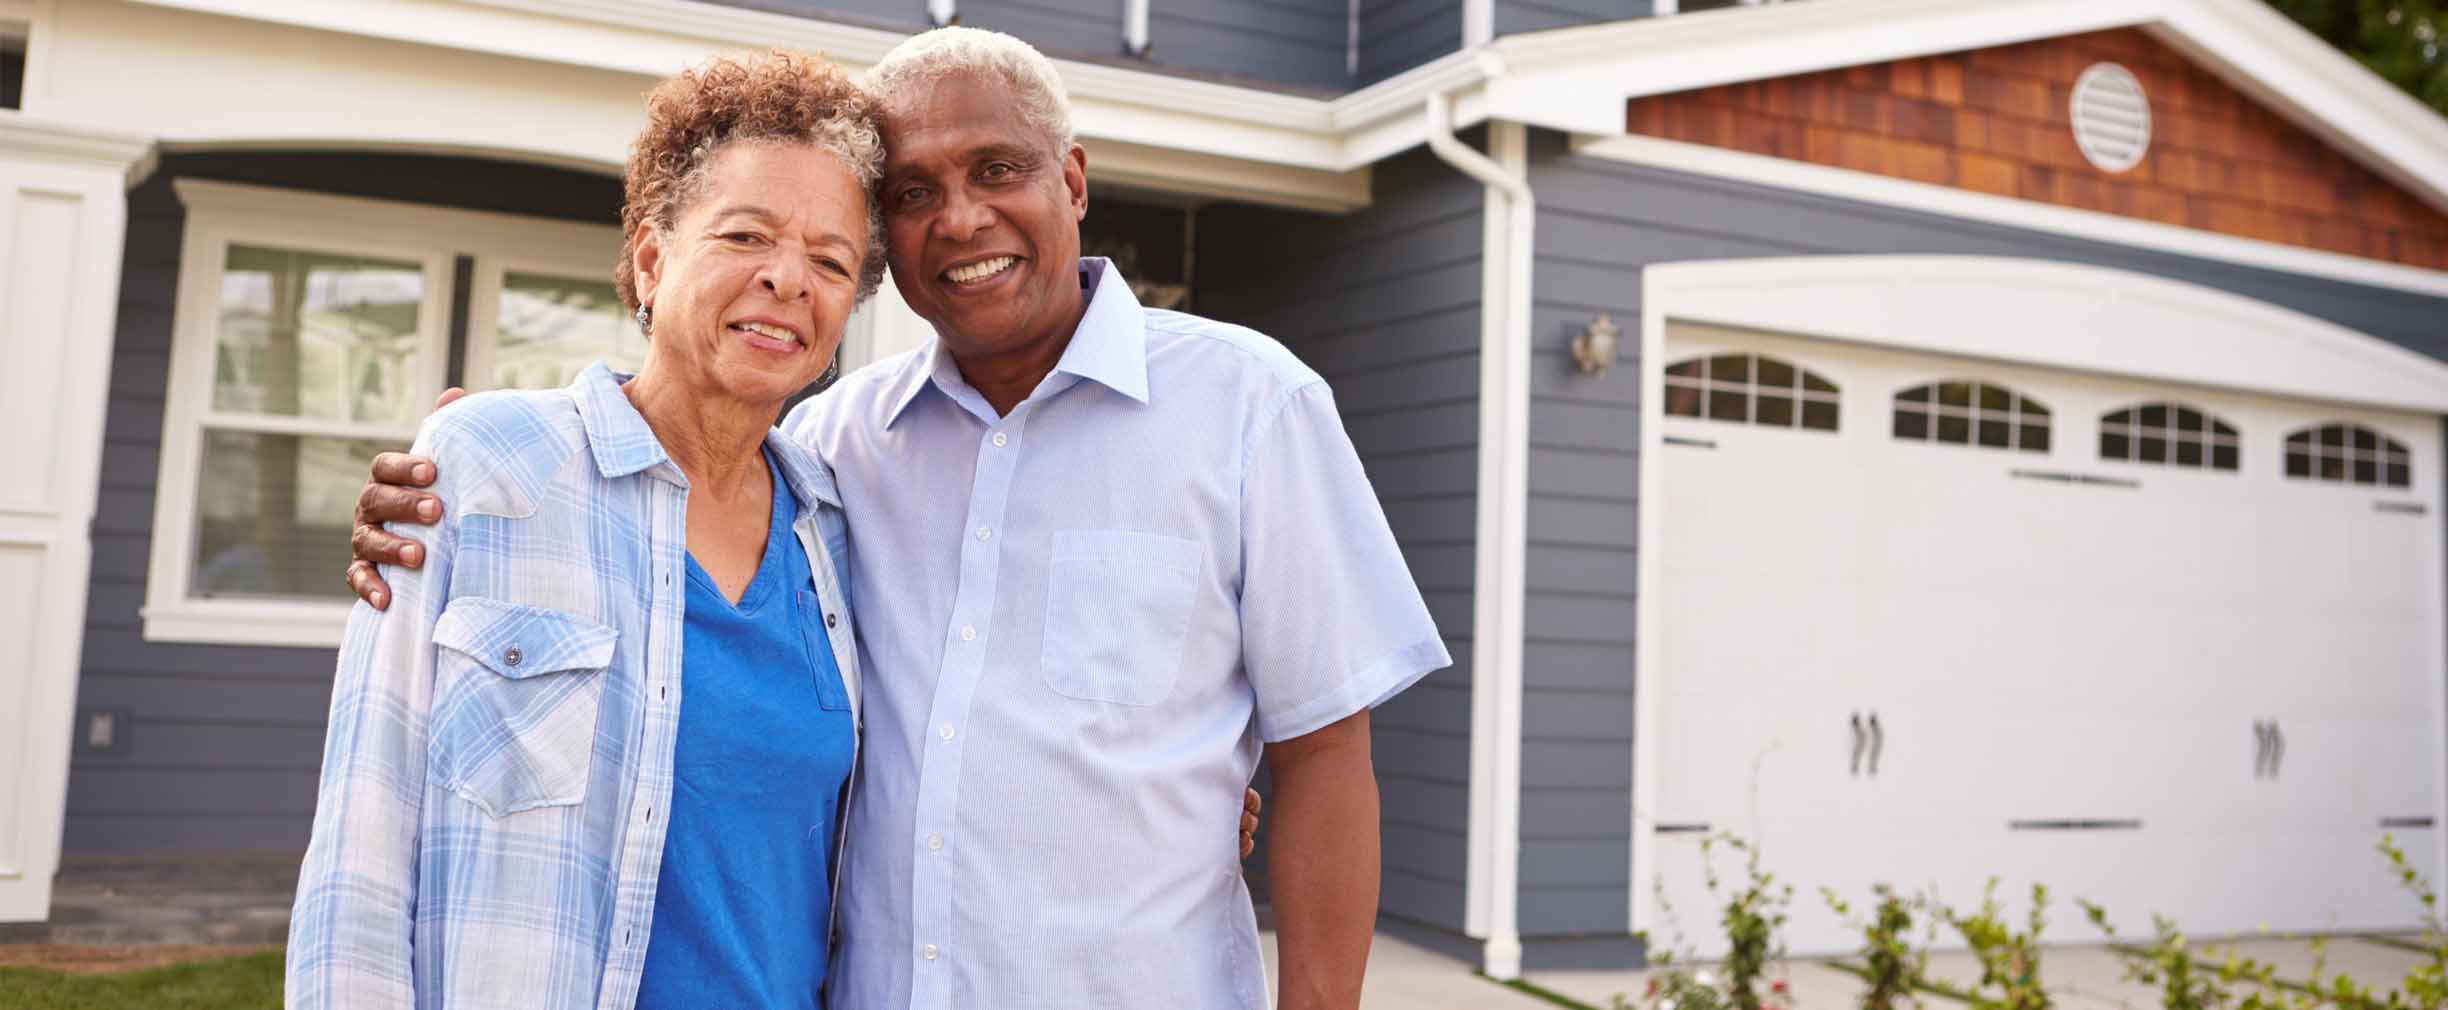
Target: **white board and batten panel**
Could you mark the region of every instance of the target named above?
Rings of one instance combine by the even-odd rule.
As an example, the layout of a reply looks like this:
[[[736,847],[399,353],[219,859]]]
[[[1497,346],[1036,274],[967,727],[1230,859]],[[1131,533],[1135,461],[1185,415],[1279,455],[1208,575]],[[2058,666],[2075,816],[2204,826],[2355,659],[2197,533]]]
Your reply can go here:
[[[58,857],[90,547],[87,531],[95,506],[124,221],[126,172],[147,148],[141,141],[12,117],[0,123],[0,361],[0,472],[10,475],[0,486],[0,922],[46,918],[51,881]]]
[[[1721,945],[1698,859],[1702,826],[1759,841],[1767,868],[1798,888],[1788,940],[1796,952],[1843,952],[1858,942],[1816,895],[1826,885],[1864,904],[1873,882],[1970,906],[1992,875],[2017,908],[2035,881],[2052,888],[2061,940],[2086,936],[2069,898],[2098,900],[2130,931],[2163,913],[2197,935],[2410,926],[2418,910],[2385,873],[2373,844],[2387,831],[2437,876],[2443,756],[2442,430],[2435,411],[2194,383],[1783,331],[1672,319],[1656,335],[1659,369],[1697,359],[1744,362],[1756,402],[1760,361],[1792,364],[1834,388],[1836,430],[1759,423],[1771,410],[1719,394],[1743,383],[1700,382],[1699,417],[1679,416],[1671,377],[1658,412],[1657,634],[1647,689],[1649,858],[1634,879],[1660,890],[1636,920],[1663,944]],[[1896,415],[1899,393],[1944,381],[1974,383],[2009,411],[2003,431],[1965,410],[1969,445],[1912,437]],[[2289,435],[2336,425],[2372,432],[2375,485],[2289,476]],[[2145,408],[2163,403],[2195,412],[2197,435],[2154,412],[2166,462],[2136,461]],[[2174,320],[2214,336],[2234,315]],[[2375,398],[2403,402],[2414,388],[2401,374]],[[2001,304],[2046,316],[2030,295]],[[2203,466],[2172,463],[2185,440]],[[2392,459],[2407,466],[2402,487],[2387,482]],[[1992,319],[1958,303],[1967,327]]]

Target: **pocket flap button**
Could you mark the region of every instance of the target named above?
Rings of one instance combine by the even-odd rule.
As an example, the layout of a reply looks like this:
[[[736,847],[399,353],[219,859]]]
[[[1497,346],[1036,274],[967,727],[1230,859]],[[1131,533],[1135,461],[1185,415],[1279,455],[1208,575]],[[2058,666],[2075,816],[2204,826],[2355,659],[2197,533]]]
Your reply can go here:
[[[504,661],[506,665],[513,666],[517,666],[522,662],[523,656],[521,650],[516,647],[512,647],[504,654]]]

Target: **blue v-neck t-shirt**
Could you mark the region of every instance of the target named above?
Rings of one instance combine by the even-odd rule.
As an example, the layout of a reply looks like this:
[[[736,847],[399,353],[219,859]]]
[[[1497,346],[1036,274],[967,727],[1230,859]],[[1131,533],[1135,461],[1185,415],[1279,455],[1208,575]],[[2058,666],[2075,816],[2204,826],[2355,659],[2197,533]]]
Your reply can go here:
[[[853,719],[817,601],[808,555],[794,533],[796,502],[771,456],[773,507],[762,561],[738,604],[730,602],[692,556],[687,563],[680,708],[670,815],[637,1007],[641,1010],[692,1010],[705,1007],[820,1008],[828,961],[831,865],[842,791],[853,761]]]

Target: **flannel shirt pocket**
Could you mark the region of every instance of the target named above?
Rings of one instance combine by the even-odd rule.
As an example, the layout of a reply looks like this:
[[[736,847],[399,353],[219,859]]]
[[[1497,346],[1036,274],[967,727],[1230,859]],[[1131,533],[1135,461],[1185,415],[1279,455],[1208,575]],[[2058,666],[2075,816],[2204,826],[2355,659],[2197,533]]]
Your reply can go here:
[[[618,631],[602,623],[573,613],[474,597],[450,600],[435,625],[436,691],[429,741],[428,778],[497,817],[540,807],[575,805],[584,799],[592,760],[604,673],[612,659]]]

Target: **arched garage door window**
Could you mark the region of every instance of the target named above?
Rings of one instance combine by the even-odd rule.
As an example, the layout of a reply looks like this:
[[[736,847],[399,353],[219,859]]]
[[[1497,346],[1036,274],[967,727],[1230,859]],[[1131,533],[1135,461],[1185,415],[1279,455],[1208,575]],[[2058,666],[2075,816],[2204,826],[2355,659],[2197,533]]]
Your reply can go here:
[[[2286,475],[2290,478],[2403,488],[2410,486],[2410,455],[2404,444],[2359,424],[2331,423],[2304,428],[2289,435],[2286,441]]]
[[[1894,436],[1901,439],[2046,453],[2050,447],[2050,409],[2037,401],[1999,385],[1970,381],[1947,381],[1900,390],[1895,399]]]
[[[2101,419],[2100,456],[2106,459],[2228,471],[2238,470],[2239,444],[2237,430],[2225,421],[2198,409],[2165,402],[2139,405],[2107,413]]]
[[[1838,387],[1819,375],[1774,357],[1744,353],[1689,358],[1666,368],[1666,415],[1834,432],[1838,429]]]

